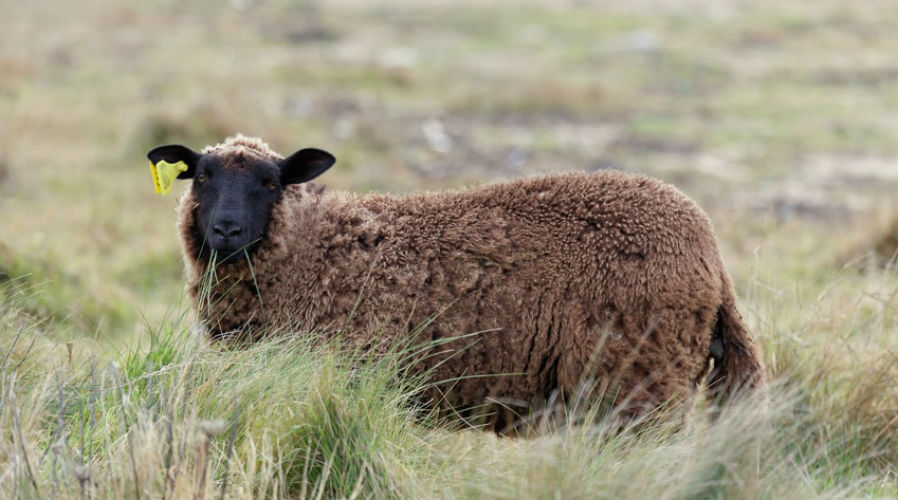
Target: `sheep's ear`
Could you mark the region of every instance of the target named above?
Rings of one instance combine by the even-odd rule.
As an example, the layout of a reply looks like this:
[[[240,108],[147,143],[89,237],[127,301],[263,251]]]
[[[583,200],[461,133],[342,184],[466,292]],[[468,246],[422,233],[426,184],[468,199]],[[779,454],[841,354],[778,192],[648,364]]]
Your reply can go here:
[[[315,178],[331,167],[336,161],[335,157],[329,153],[319,149],[311,148],[307,148],[296,152],[290,156],[278,162],[281,172],[281,184],[285,185],[306,182]]]
[[[182,179],[186,179],[193,178],[195,173],[196,165],[202,155],[182,145],[166,145],[155,148],[148,152],[147,156],[151,163],[155,165],[161,161],[164,161],[171,164],[175,164],[182,162],[187,166],[187,170],[183,171],[178,174],[177,178]]]

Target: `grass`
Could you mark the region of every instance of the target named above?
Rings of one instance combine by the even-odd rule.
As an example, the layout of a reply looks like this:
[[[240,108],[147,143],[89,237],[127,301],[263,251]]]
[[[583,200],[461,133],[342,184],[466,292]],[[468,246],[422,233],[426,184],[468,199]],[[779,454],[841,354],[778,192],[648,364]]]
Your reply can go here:
[[[185,314],[176,314],[148,333],[146,344],[128,346],[110,358],[99,358],[92,343],[66,343],[46,338],[45,324],[22,309],[28,294],[9,293],[2,312],[0,390],[3,399],[0,492],[4,497],[236,497],[661,498],[879,498],[897,495],[897,408],[896,283],[890,270],[869,279],[884,288],[873,294],[881,306],[844,305],[839,281],[832,282],[809,311],[813,318],[791,315],[797,305],[761,289],[759,303],[769,300],[765,324],[758,324],[771,381],[767,390],[714,416],[703,399],[698,399],[686,421],[659,413],[637,429],[618,433],[604,418],[589,416],[600,408],[570,410],[554,430],[529,439],[497,438],[477,430],[454,430],[438,421],[415,399],[423,384],[416,377],[401,377],[411,356],[401,349],[378,359],[347,355],[333,342],[319,342],[316,335],[286,336],[236,350],[210,345],[190,331]],[[816,342],[822,319],[835,337]]]
[[[476,2],[334,2],[141,0],[128,4],[104,0],[89,3],[32,2],[7,11],[0,35],[0,378],[0,497],[220,497],[293,497],[881,498],[897,496],[897,4],[893,2],[693,2],[568,3],[545,0],[487,5]],[[329,188],[402,192],[444,188],[556,171],[613,168],[653,175],[680,187],[710,213],[746,319],[761,343],[771,387],[766,393],[713,419],[699,400],[687,424],[675,427],[664,415],[636,433],[612,434],[594,407],[568,416],[567,424],[531,439],[503,439],[437,418],[417,405],[418,381],[397,376],[406,362],[401,354],[364,362],[305,336],[272,340],[241,351],[203,344],[191,333],[192,309],[185,299],[172,200],[154,195],[144,152],[167,141],[199,148],[237,132],[261,136],[282,154],[313,145],[334,151],[340,163],[323,178]]]

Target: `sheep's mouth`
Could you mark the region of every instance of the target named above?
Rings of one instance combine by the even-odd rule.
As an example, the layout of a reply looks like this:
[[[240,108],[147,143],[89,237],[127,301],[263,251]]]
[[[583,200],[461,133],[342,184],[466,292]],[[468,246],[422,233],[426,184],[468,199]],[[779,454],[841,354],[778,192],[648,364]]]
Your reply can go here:
[[[241,243],[229,241],[217,242],[207,242],[210,253],[210,255],[216,264],[228,264],[238,262],[244,260],[249,257],[250,253],[259,245],[260,240],[255,240],[248,243]]]
[[[244,257],[244,253],[242,250],[230,251],[232,252],[224,251],[221,252],[213,250],[213,255],[215,262],[218,265],[235,263],[241,261]]]

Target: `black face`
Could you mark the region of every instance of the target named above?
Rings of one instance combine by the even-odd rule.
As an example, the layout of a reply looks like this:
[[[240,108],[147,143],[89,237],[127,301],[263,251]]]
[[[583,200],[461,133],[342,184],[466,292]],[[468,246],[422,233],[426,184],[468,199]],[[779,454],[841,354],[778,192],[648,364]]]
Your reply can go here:
[[[246,154],[238,158],[213,154],[200,155],[183,146],[172,145],[158,147],[148,153],[148,157],[154,164],[163,159],[171,164],[182,160],[189,168],[178,178],[193,178],[192,190],[198,205],[194,214],[195,226],[192,231],[201,254],[208,257],[214,255],[217,263],[227,263],[242,260],[264,240],[274,206],[281,198],[283,189],[287,185],[311,180],[332,166],[336,160],[329,153],[316,149],[303,149],[278,162],[257,158],[248,158]]]
[[[195,212],[196,229],[204,247],[214,252],[219,262],[230,262],[244,258],[244,251],[252,251],[262,240],[268,225],[272,208],[281,198],[280,168],[273,162],[261,160],[244,166],[241,170],[225,168],[221,159],[215,156],[204,156],[197,164],[192,188],[198,205]]]

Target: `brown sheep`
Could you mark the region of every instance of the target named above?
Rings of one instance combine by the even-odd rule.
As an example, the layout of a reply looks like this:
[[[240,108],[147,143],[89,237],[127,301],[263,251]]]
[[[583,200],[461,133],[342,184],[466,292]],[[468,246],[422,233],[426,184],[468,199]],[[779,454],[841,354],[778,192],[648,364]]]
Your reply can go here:
[[[180,176],[195,179],[180,200],[179,227],[190,292],[212,339],[234,336],[255,339],[274,330],[319,328],[344,331],[345,340],[356,347],[375,348],[430,321],[415,341],[429,341],[482,332],[441,345],[420,367],[432,369],[432,380],[457,380],[437,387],[431,395],[442,408],[472,408],[490,401],[537,401],[556,392],[571,396],[586,375],[601,383],[630,416],[685,396],[707,381],[711,395],[726,395],[762,384],[762,370],[755,346],[736,308],[733,288],[720,256],[710,221],[697,205],[673,187],[653,179],[613,171],[551,175],[455,191],[398,196],[327,191],[306,182],[330,167],[335,159],[324,151],[305,148],[285,160],[260,140],[237,135],[198,154],[182,146],[162,146],[147,154],[152,161],[184,162],[189,168]],[[207,294],[202,293],[205,272],[211,261],[218,263]],[[511,422],[501,411],[493,424],[499,431]]]

